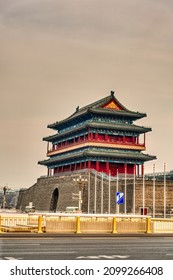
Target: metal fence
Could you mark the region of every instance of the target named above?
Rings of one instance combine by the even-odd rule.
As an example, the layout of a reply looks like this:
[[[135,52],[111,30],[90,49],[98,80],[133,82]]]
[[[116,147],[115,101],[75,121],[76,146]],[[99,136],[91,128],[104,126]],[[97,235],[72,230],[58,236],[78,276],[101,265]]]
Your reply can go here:
[[[34,215],[20,214],[11,214],[13,215],[5,214],[1,214],[0,217],[0,232],[9,232],[14,231],[12,232],[25,231],[33,231],[37,232],[38,230],[38,215]],[[45,219],[43,219],[42,224],[43,229],[45,226]]]
[[[7,232],[22,232],[29,231],[27,232],[50,233],[73,233],[83,233],[85,234],[90,233],[94,234],[105,233],[168,233],[173,233],[173,219],[154,219],[149,216],[125,215],[109,215],[105,214],[101,215],[91,214],[92,215],[84,214],[56,214],[43,213],[41,214],[16,214],[11,215],[1,214],[0,217],[0,233]]]

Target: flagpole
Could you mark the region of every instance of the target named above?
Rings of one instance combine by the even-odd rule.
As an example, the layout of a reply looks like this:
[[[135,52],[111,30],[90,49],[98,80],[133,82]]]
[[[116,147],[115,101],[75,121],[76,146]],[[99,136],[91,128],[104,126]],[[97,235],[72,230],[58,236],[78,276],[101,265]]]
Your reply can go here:
[[[89,174],[88,185],[88,215],[90,212],[90,172],[89,170]]]
[[[116,188],[116,195],[118,191],[118,186],[119,188],[118,184],[119,182],[118,179],[119,181],[118,174],[118,168],[117,171],[117,175]],[[119,206],[116,202],[116,214],[119,214]]]
[[[108,200],[108,214],[110,214],[110,179],[111,181],[110,174],[110,169],[109,172],[109,187]]]
[[[126,167],[126,163],[125,166],[125,175],[124,179],[125,181],[124,182],[125,186],[124,197],[125,195],[124,200],[124,214],[126,214],[126,170],[127,172]]]
[[[144,169],[144,165],[143,168],[143,215],[144,215],[145,201],[145,182]]]
[[[95,183],[94,196],[94,213],[96,213],[96,209],[97,195],[97,171],[95,171]]]
[[[101,185],[101,214],[103,214],[103,173],[102,171]]]
[[[164,218],[166,218],[166,163],[164,163]]]
[[[155,218],[155,164],[153,164],[153,218]]]
[[[133,183],[133,213],[135,216],[135,195],[136,197],[135,190],[135,185],[136,181],[135,183],[136,177],[136,173],[135,175],[136,169],[136,165],[134,165],[134,176],[133,180],[134,178]]]

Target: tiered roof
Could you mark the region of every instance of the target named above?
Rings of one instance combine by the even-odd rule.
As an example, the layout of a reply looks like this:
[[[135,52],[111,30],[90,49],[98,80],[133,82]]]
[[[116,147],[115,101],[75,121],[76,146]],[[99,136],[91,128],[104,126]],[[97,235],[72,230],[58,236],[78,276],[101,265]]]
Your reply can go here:
[[[48,128],[54,129],[58,130],[59,128],[67,125],[67,123],[75,121],[78,117],[83,117],[90,113],[112,115],[119,117],[127,117],[132,120],[136,120],[141,118],[146,117],[146,113],[142,113],[131,111],[124,107],[117,99],[114,95],[115,94],[112,90],[110,95],[95,102],[81,108],[77,107],[75,112],[72,115],[65,119],[61,121],[53,123],[48,125]]]
[[[51,136],[45,137],[42,139],[45,141],[53,142],[52,141],[60,138],[63,136],[70,135],[68,134],[73,133],[81,130],[87,128],[94,128],[105,129],[121,131],[126,131],[130,132],[143,133],[151,131],[151,128],[146,127],[142,126],[138,126],[133,124],[128,124],[112,123],[108,122],[100,123],[102,122],[97,122],[91,121],[93,122],[89,122],[80,126],[64,132],[55,134]]]
[[[89,130],[96,129],[96,131],[103,131],[103,133],[122,134],[125,132],[137,135],[151,131],[151,128],[135,125],[134,126],[133,121],[146,117],[145,113],[136,112],[129,110],[120,103],[114,95],[112,90],[110,95],[95,102],[81,108],[77,107],[75,112],[67,118],[61,121],[48,125],[48,127],[57,131],[56,134],[43,138],[44,141],[55,143],[59,140],[60,141],[67,138],[72,138],[79,134],[83,135]],[[52,153],[50,153],[50,158],[39,162],[39,164],[47,165],[51,165],[55,163],[72,160],[73,162],[75,158],[83,158],[87,159],[91,158],[95,158],[116,159],[121,162],[121,159],[142,162],[156,159],[156,157],[141,153],[141,149],[137,145],[131,143],[131,147],[127,145],[121,146],[115,143],[113,146],[109,145],[98,144],[97,146],[88,139],[88,143],[77,145],[70,148],[65,148]],[[103,116],[103,120],[99,119]]]

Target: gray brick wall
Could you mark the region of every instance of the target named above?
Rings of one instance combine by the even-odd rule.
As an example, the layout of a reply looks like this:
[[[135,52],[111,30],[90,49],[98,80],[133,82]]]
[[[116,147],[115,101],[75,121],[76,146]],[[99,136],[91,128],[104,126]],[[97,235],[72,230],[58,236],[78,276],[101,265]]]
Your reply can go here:
[[[26,190],[20,190],[17,208],[23,210],[30,203],[28,202],[33,202],[33,204],[36,208],[36,210],[49,211],[52,195],[55,189],[58,188],[59,194],[58,202],[56,211],[65,211],[66,207],[71,206],[78,206],[78,200],[72,200],[72,193],[78,193],[79,189],[77,183],[73,181],[73,178],[77,178],[80,174],[72,174],[70,175],[65,175],[49,177],[44,177],[38,178],[37,182],[33,186]],[[147,213],[152,215],[153,209],[153,182],[149,180],[145,182],[145,207],[147,207],[149,212]],[[156,181],[156,213],[163,214],[163,181]],[[135,212],[140,215],[140,209],[143,205],[142,188],[142,180],[136,180],[135,197]],[[127,188],[126,213],[133,213],[133,180],[127,180]],[[172,208],[173,210],[173,181],[166,181],[166,189],[167,211]],[[109,187],[108,182],[105,178],[103,181],[103,213],[108,213],[108,201],[109,193],[108,191]],[[90,181],[90,213],[94,212],[95,184],[95,176],[91,174]],[[88,213],[88,183],[87,181],[83,187],[82,194],[82,211]],[[101,178],[97,178],[96,199],[97,204],[96,213],[101,213],[101,186],[102,188]],[[111,201],[110,205],[111,213],[116,213],[115,193],[116,193],[116,181],[111,182]],[[124,180],[119,180],[119,186],[118,190],[124,192]],[[119,210],[120,213],[124,213],[124,205],[120,205]],[[89,179],[87,172],[82,174],[83,177]]]

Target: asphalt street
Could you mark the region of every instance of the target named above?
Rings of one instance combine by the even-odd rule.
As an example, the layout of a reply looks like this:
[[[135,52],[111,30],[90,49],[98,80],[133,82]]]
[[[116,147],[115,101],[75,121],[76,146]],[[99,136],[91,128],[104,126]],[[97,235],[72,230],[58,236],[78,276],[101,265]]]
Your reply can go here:
[[[13,259],[21,260],[82,260],[101,259],[138,260],[173,260],[173,236],[106,236],[54,236],[49,236],[39,235],[35,236],[29,235],[19,235],[17,236],[9,235],[4,237],[0,235],[0,260],[15,260]]]

